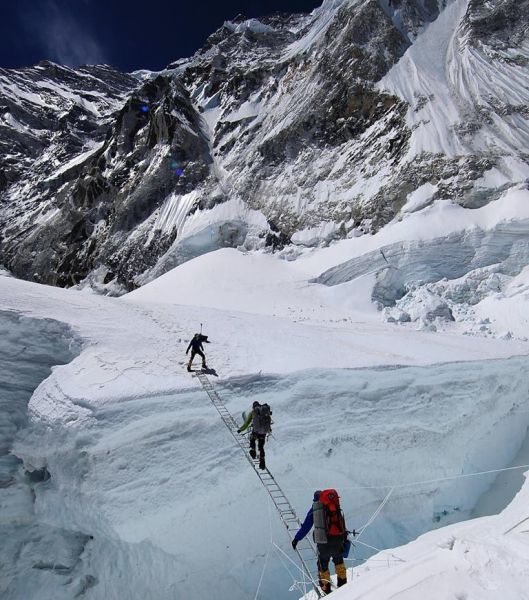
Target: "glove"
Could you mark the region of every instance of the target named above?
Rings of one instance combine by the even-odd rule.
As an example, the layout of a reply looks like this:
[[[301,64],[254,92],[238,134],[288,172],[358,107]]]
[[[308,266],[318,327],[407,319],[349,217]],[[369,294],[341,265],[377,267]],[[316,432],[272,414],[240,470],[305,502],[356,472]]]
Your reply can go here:
[[[295,551],[298,543],[298,540],[294,539],[292,541],[292,547]]]
[[[237,429],[237,433],[240,434],[241,433],[241,429],[239,429],[241,428]]]

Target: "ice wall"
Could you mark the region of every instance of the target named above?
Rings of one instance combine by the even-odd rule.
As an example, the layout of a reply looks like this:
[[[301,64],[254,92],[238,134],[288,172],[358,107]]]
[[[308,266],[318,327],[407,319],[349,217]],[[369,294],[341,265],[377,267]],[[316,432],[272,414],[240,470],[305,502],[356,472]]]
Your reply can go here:
[[[0,596],[5,600],[19,600],[32,598],[60,600],[73,597],[86,583],[83,573],[72,586],[65,586],[66,579],[71,579],[78,566],[78,559],[88,538],[78,532],[70,532],[44,524],[36,517],[34,509],[35,495],[50,475],[45,468],[29,474],[23,467],[21,460],[11,453],[16,436],[23,436],[28,425],[27,408],[32,392],[51,372],[53,366],[70,361],[80,348],[68,327],[50,319],[39,320],[21,316],[11,312],[0,311]]]
[[[90,411],[92,418],[80,427],[37,420],[18,432],[15,448],[26,464],[46,465],[51,478],[33,486],[34,502],[22,517],[27,520],[14,527],[1,553],[18,558],[9,563],[7,599],[31,598],[38,586],[43,590],[39,600],[85,597],[94,600],[186,597],[243,600],[254,597],[268,552],[268,562],[261,588],[262,599],[288,599],[292,578],[271,545],[271,539],[289,554],[289,542],[256,478],[237,449],[205,394],[191,384],[168,395],[115,396],[100,404],[78,397],[70,400]],[[216,384],[236,418],[256,399],[271,403],[274,413],[274,437],[267,444],[267,463],[303,518],[314,489],[333,485],[341,492],[349,527],[360,527],[368,520],[392,485],[397,486],[390,501],[362,539],[381,549],[407,542],[422,532],[469,516],[483,494],[494,484],[494,476],[435,482],[440,478],[510,465],[526,439],[529,415],[525,410],[529,391],[526,376],[529,359],[521,358],[403,368],[309,370],[284,376],[251,376]],[[358,547],[355,558],[364,558],[370,552]],[[508,493],[500,502],[509,503]]]
[[[450,233],[449,235],[425,241],[420,240],[394,243],[350,260],[328,270],[318,277],[315,281],[326,285],[335,285],[355,279],[367,273],[377,272],[377,281],[374,287],[372,297],[384,306],[391,306],[406,293],[411,285],[438,281],[444,278],[451,279],[459,278],[473,270],[492,265],[498,265],[498,272],[510,275],[518,274],[529,262],[529,221],[500,223],[491,230],[476,228]]]
[[[524,375],[529,359],[523,358],[413,367],[306,372],[269,380],[233,382],[225,393],[232,393],[234,398],[242,394],[280,408],[275,413],[277,439],[270,443],[275,462],[279,453],[284,462],[278,478],[301,514],[309,508],[312,490],[333,486],[340,491],[349,526],[359,528],[368,521],[392,486],[396,486],[391,499],[362,539],[375,547],[386,548],[406,543],[425,531],[468,518],[481,497],[495,484],[496,474],[443,481],[437,479],[510,466],[527,440],[529,385]],[[523,479],[516,470],[501,477],[511,477],[515,485],[504,487],[503,496],[494,498],[497,511],[504,508],[520,488]],[[359,545],[356,558],[368,557],[373,552]]]

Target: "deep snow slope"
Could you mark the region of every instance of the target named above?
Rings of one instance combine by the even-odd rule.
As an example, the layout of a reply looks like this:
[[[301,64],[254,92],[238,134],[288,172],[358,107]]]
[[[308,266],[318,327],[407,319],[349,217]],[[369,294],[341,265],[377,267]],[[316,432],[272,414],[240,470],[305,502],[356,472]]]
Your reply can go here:
[[[64,286],[82,283],[113,295],[132,289],[197,256],[224,247],[260,248],[303,247],[377,231],[392,219],[443,198],[472,208],[483,206],[528,177],[527,51],[528,0],[469,1],[377,0],[327,0],[310,15],[277,15],[247,20],[242,17],[226,22],[193,57],[176,61],[160,73],[121,76],[104,67],[73,71],[49,64],[25,71],[2,71],[0,93],[7,98],[0,120],[0,160],[6,168],[0,178],[2,239],[0,261],[19,277]],[[69,81],[82,89],[81,95],[73,93]]]

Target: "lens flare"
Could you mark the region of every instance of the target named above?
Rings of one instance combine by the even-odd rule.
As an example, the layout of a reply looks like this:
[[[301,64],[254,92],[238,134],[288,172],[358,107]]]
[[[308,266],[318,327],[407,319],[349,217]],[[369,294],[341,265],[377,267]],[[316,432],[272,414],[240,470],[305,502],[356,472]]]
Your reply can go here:
[[[184,174],[185,165],[184,165],[179,161],[173,158],[171,158],[170,164],[170,168],[174,173],[177,177],[182,177]]]

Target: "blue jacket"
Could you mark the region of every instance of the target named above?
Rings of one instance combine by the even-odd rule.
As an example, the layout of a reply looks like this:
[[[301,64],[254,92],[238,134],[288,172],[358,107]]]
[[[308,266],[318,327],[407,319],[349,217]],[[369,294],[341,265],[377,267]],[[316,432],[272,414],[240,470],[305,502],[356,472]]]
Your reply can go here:
[[[314,523],[313,516],[313,508],[311,507],[307,514],[303,523],[301,527],[296,534],[294,539],[298,542],[300,541],[308,534]]]
[[[296,534],[294,539],[298,542],[300,541],[308,534],[314,523],[313,512],[313,507],[311,507],[307,514],[303,523],[300,529]],[[313,502],[318,502],[320,495],[320,491],[316,491],[313,498]]]

